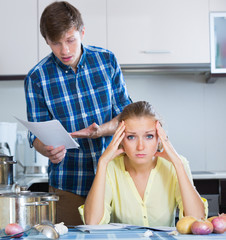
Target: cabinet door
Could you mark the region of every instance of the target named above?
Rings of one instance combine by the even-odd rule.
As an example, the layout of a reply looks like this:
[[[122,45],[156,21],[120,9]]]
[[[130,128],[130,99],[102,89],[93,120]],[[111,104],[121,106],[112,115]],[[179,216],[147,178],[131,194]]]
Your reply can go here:
[[[27,73],[37,62],[38,58],[37,43],[37,0],[9,0],[5,1],[1,0],[0,3],[0,27],[1,31],[0,44],[0,75],[23,75]]]
[[[85,27],[85,36],[83,42],[84,44],[93,45],[100,47],[106,48],[106,0],[68,0],[69,4],[70,3],[77,8],[81,12],[83,19]],[[40,60],[44,57],[51,52],[51,50],[39,32],[39,60]],[[54,0],[39,0],[39,21],[44,8],[52,2],[54,2]]]
[[[214,11],[221,12],[226,11],[226,1],[224,0],[210,0],[210,9],[211,13],[212,11],[216,12]]]
[[[108,48],[114,52],[121,64],[153,64],[176,63],[203,63],[210,62],[209,51],[209,29],[208,24],[209,20],[208,9],[208,1],[204,0],[174,0],[170,1],[164,0],[133,0],[133,4],[128,0],[107,0],[107,24]]]

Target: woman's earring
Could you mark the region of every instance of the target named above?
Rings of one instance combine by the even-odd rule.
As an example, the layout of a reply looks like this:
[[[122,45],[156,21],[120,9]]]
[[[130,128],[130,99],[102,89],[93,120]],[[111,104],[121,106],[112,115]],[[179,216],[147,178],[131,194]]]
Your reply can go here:
[[[160,142],[159,142],[157,150],[157,152],[162,152],[163,150],[163,144]]]

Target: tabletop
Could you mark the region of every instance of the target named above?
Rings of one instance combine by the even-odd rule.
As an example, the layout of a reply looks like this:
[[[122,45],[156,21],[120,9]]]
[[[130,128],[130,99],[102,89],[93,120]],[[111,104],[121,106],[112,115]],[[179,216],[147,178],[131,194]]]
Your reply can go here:
[[[169,235],[168,232],[156,231],[151,231],[153,232],[153,236],[147,237],[144,236],[144,234],[147,230],[147,229],[125,230],[114,230],[98,231],[94,233],[85,233],[77,230],[71,229],[70,228],[68,233],[60,236],[60,240],[76,240],[74,239],[83,240],[88,239],[109,240],[124,240],[128,239],[137,240],[145,240],[149,239],[154,240],[214,240],[221,240],[226,239],[226,232],[223,234],[214,234],[214,233],[207,235],[202,235],[182,234],[178,234],[177,236],[173,235]],[[19,239],[38,239],[36,240],[45,239],[49,239],[40,233],[39,235],[27,236]]]

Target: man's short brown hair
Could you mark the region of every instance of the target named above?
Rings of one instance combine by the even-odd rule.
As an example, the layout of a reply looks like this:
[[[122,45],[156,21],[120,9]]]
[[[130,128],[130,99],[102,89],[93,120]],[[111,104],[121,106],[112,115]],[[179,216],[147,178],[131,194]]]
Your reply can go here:
[[[77,9],[69,3],[65,1],[60,1],[62,2],[55,2],[47,6],[44,10],[41,17],[40,22],[40,30],[42,35],[45,39],[49,38],[52,41],[56,41],[60,39],[63,35],[65,33],[73,27],[80,32],[82,31],[84,25],[81,14],[78,9]]]

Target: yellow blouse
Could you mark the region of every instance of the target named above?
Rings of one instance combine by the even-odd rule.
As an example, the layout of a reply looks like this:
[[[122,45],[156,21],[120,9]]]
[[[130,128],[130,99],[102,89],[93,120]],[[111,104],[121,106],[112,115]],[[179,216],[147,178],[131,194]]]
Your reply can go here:
[[[183,217],[183,207],[177,178],[175,169],[172,163],[162,158],[158,158],[156,167],[151,171],[143,199],[141,198],[129,173],[125,170],[124,159],[124,155],[120,155],[109,163],[107,169],[105,196],[105,208],[104,215],[100,223],[101,224],[106,224],[110,222],[132,224],[130,225],[148,226],[152,227],[157,226],[175,226],[175,218],[176,208],[178,205],[179,211],[179,218]],[[184,167],[191,182],[193,183],[192,177],[188,161],[183,157],[181,157]],[[208,215],[208,205],[206,199],[203,199],[205,207],[205,214]],[[80,206],[79,211],[83,220],[83,206]]]

